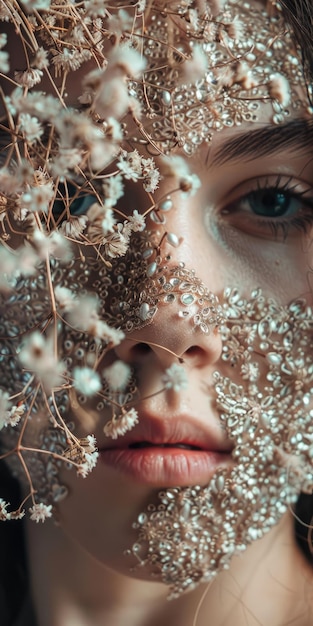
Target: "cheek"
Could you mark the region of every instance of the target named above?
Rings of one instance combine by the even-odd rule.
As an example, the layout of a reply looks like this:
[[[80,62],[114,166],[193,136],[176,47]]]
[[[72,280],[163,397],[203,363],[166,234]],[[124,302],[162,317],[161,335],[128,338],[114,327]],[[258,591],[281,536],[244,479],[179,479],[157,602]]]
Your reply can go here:
[[[242,292],[246,293],[257,287],[261,288],[265,294],[270,295],[278,301],[287,302],[298,297],[305,297],[309,304],[312,300],[310,280],[313,252],[311,244],[311,232],[305,236],[300,233],[296,236],[283,241],[269,240],[250,236],[222,221],[217,221],[207,212],[204,221],[208,236],[213,241],[213,245],[217,251],[218,267],[223,267],[223,276],[224,286],[236,284]]]

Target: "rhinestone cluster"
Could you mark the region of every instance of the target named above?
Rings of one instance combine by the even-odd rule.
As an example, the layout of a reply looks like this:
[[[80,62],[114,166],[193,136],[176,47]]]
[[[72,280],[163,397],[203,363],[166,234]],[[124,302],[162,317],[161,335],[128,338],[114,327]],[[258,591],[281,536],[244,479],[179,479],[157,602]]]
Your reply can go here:
[[[269,102],[272,108],[272,122],[279,125],[292,113],[304,108],[299,98],[299,87],[305,90],[301,57],[296,49],[281,14],[272,5],[272,15],[248,2],[240,2],[240,17],[237,0],[229,0],[218,15],[213,16],[207,2],[203,14],[194,10],[191,2],[181,3],[173,2],[161,3],[160,11],[154,12],[145,29],[143,43],[148,64],[142,84],[137,82],[130,83],[130,93],[138,99],[145,113],[144,132],[149,142],[160,147],[165,153],[179,145],[187,155],[192,154],[202,142],[210,142],[214,132],[249,122],[258,122],[261,103]],[[197,74],[201,60],[207,59],[207,67],[193,83],[191,75]],[[197,58],[194,69],[188,77],[188,63]],[[138,45],[143,45],[140,39]]]
[[[243,298],[235,289],[226,289],[224,309],[227,320],[221,329],[223,344],[223,360],[231,373],[228,377],[216,370],[212,383],[218,411],[228,437],[233,441],[233,467],[218,470],[206,487],[194,487],[167,489],[158,494],[159,503],[152,502],[139,516],[133,527],[137,533],[137,541],[126,554],[136,558],[139,568],[145,567],[157,579],[170,586],[170,597],[173,598],[203,582],[209,582],[220,570],[228,568],[232,555],[241,553],[253,541],[265,535],[297,499],[300,492],[313,493],[313,411],[312,407],[313,381],[312,349],[313,345],[313,323],[312,308],[300,299],[287,306],[278,305],[274,300],[266,299],[260,290],[252,291],[250,299]]]

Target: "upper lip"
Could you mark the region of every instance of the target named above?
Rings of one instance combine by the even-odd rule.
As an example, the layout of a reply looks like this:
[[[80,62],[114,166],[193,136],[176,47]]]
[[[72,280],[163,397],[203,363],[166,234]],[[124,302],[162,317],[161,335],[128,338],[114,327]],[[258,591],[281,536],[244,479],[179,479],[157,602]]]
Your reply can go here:
[[[229,452],[233,449],[231,443],[223,437],[223,433],[218,434],[209,425],[199,422],[199,419],[184,415],[166,418],[140,413],[139,423],[129,432],[115,440],[107,439],[103,445],[99,446],[101,450],[117,448],[119,449],[126,448],[138,443],[145,443],[155,445],[172,445],[174,446],[180,444],[192,446],[200,450],[215,452]]]

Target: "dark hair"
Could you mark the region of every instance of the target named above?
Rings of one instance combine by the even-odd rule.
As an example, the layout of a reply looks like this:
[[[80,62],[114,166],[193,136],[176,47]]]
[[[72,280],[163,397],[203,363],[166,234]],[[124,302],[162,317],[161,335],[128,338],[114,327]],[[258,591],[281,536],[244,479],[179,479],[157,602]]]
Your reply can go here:
[[[303,64],[307,82],[313,82],[313,5],[312,0],[280,0],[286,19],[293,27],[295,38],[301,48]],[[311,540],[310,531],[313,521],[313,495],[301,494],[295,508],[295,524],[296,540],[309,561],[313,566],[313,545]],[[313,97],[312,91],[308,89],[311,104]]]
[[[24,523],[17,520],[5,523],[0,523],[0,544],[1,548],[0,569],[0,604],[1,626],[13,626],[27,598],[30,594],[24,533]],[[312,0],[280,0],[280,4],[287,21],[292,25],[296,39],[301,49],[304,69],[308,84],[313,78],[313,5]],[[308,560],[313,565],[312,543],[310,535],[310,527],[313,521],[313,495],[301,494],[295,508],[295,535],[298,544]],[[18,507],[21,499],[17,482],[11,475],[5,464],[0,462],[0,497]],[[35,621],[33,616],[30,616],[30,625],[34,626]],[[312,102],[312,95],[309,90],[309,95]]]

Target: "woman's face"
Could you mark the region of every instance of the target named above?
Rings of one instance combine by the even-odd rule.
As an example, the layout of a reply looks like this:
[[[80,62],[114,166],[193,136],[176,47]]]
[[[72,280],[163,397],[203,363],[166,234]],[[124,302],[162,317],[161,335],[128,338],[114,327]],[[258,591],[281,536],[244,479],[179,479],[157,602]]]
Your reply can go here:
[[[74,422],[76,438],[95,434],[100,454],[96,468],[84,479],[63,467],[57,469],[60,483],[68,486],[68,497],[56,503],[56,517],[63,528],[96,558],[108,566],[128,575],[137,558],[147,566],[133,575],[149,578],[153,569],[165,581],[170,580],[162,554],[154,557],[155,542],[164,536],[173,554],[175,541],[170,535],[168,520],[177,523],[177,537],[188,545],[195,539],[213,543],[209,536],[203,539],[206,529],[225,531],[225,536],[201,567],[214,569],[276,522],[306,483],[303,478],[310,459],[309,443],[302,434],[313,437],[308,425],[313,367],[308,365],[310,334],[309,315],[302,300],[311,306],[312,229],[313,213],[311,137],[313,133],[304,88],[298,83],[294,89],[300,104],[281,124],[273,124],[273,109],[267,98],[262,99],[255,122],[241,121],[212,134],[211,142],[201,144],[188,159],[189,174],[183,164],[184,149],[176,147],[167,158],[157,153],[154,161],[161,175],[155,194],[143,192],[141,184],[124,176],[124,197],[116,204],[117,214],[126,220],[136,211],[146,218],[146,229],[133,235],[127,255],[110,261],[111,267],[102,262],[101,246],[94,251],[76,244],[76,262],[58,266],[53,276],[57,286],[73,287],[80,299],[81,312],[90,297],[97,296],[99,318],[125,330],[124,340],[102,353],[97,342],[72,331],[80,315],[63,312],[59,319],[67,321],[59,339],[63,359],[72,367],[92,366],[106,382],[107,369],[122,361],[130,367],[130,379],[123,384],[115,383],[106,396],[102,388],[92,398],[73,387],[70,393],[66,422]],[[46,406],[43,402],[24,434],[28,447],[36,439],[52,450],[51,431],[46,430]],[[135,408],[136,424],[116,438],[110,436],[108,424]],[[132,137],[128,145],[143,159],[149,159],[151,150]],[[46,466],[38,472],[46,472],[50,479],[56,469]],[[281,69],[273,56],[271,72]]]

